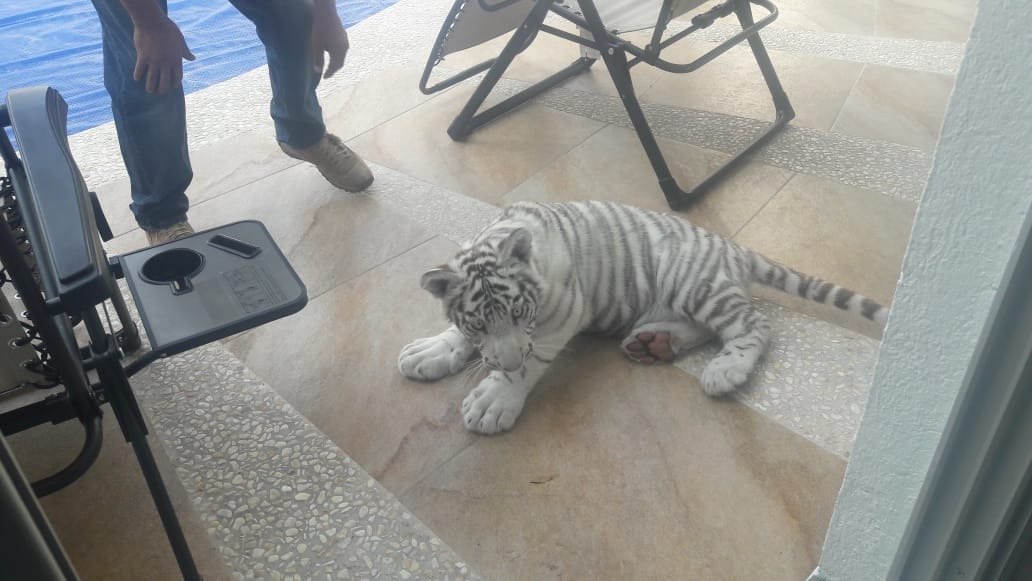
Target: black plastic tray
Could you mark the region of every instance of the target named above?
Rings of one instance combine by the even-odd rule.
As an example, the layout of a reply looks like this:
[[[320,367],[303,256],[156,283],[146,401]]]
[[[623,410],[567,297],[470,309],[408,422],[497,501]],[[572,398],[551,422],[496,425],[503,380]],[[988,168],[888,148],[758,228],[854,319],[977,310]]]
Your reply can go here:
[[[155,354],[161,356],[173,355],[258,326],[300,311],[307,304],[307,292],[305,286],[273,240],[264,225],[256,221],[241,221],[198,233],[179,240],[126,254],[118,258]],[[189,249],[203,255],[203,266],[190,280],[190,290],[175,289],[169,284],[156,284],[146,280],[141,271],[149,258],[172,249]],[[259,247],[261,252],[248,259],[207,244],[217,233]]]

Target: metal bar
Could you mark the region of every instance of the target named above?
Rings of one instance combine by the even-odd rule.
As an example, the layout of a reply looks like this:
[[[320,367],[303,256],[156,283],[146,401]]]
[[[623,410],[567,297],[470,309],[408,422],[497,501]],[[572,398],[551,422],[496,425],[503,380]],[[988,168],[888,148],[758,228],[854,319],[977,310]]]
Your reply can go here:
[[[148,351],[141,355],[125,367],[126,376],[131,377],[158,359],[159,355],[153,351]]]
[[[664,0],[660,10],[656,26],[653,29],[652,37],[649,46],[654,47],[657,54],[661,45],[663,35],[672,12],[672,8],[673,0]]]
[[[121,330],[115,335],[119,346],[125,353],[132,353],[138,350],[142,345],[139,330],[129,311],[124,297],[118,287],[117,283],[113,283],[113,288],[110,293],[110,300],[121,325]]]
[[[488,69],[493,65],[497,59],[490,59],[462,71],[432,86],[427,86],[433,67],[426,68],[420,82],[419,88],[422,93],[428,95],[441,91],[464,81],[475,76]]]
[[[661,179],[660,184],[671,208],[675,210],[684,209],[699,199],[710,188],[725,177],[739,165],[745,161],[748,155],[768,140],[785,126],[791,118],[785,117],[780,117],[747,145],[688,191],[682,190],[671,177],[665,184]]]
[[[772,95],[778,118],[784,116],[789,119],[794,118],[795,114],[785,91],[782,86],[767,52],[760,38],[756,33],[747,38],[752,51],[766,83]],[[737,16],[743,28],[754,26],[750,3],[757,3],[769,9],[772,13],[766,18],[772,20],[778,16],[777,8],[766,0],[735,0],[734,8]]]
[[[57,317],[48,316],[42,293],[37,286],[32,272],[24,261],[24,257],[6,220],[0,219],[0,260],[9,273],[10,277],[43,341],[49,351],[62,383],[65,387],[76,410],[76,415],[82,419],[87,419],[100,413],[97,403],[92,396],[78,356],[78,350],[71,351],[70,339],[62,333],[56,321]],[[19,170],[11,172],[11,177],[17,179]]]
[[[539,28],[539,30],[584,46],[591,49],[598,50],[598,45],[579,36],[563,30],[555,28],[546,24],[542,24]]]
[[[493,106],[477,114],[468,122],[467,127],[470,132],[489,123],[508,112],[513,110],[542,93],[560,84],[570,78],[577,75],[591,67],[595,60],[585,57],[581,57],[566,67],[543,80],[513,95]]]
[[[425,94],[430,94],[442,90],[476,74],[474,73],[462,79],[458,79],[450,83],[442,83],[434,87],[428,88],[427,83],[434,67],[440,62],[443,57],[441,54],[449,32],[451,28],[450,24],[460,13],[465,3],[465,0],[456,0],[453,4],[438,34],[425,66],[420,83],[420,90]],[[482,62],[480,66],[486,64]],[[477,67],[472,67],[471,70]]]
[[[70,401],[67,392],[61,391],[39,401],[11,410],[0,415],[0,432],[7,437],[45,423],[59,424],[77,417],[75,410]]]
[[[67,466],[56,473],[32,483],[32,488],[37,497],[43,497],[62,489],[71,484],[83,476],[94,463],[99,455],[103,442],[103,426],[102,419],[100,415],[82,421],[84,432],[84,439],[82,447],[77,455]]]
[[[475,127],[472,121],[478,110],[516,56],[526,48],[529,40],[531,40],[546,17],[553,0],[536,0],[536,4],[526,19],[513,34],[477,88],[447,130],[448,134],[453,140],[461,141],[468,137]]]
[[[99,380],[104,386],[104,392],[127,441],[131,444],[180,569],[184,579],[191,580],[201,579],[170,498],[146,438],[147,432],[143,415],[134,396],[126,373],[117,359],[100,357],[115,347],[112,343],[113,338],[106,334],[95,310],[90,310],[83,317],[91,342],[91,348],[100,361],[97,370]]]
[[[703,193],[723,178],[743,161],[745,157],[787,124],[794,117],[794,113],[761,41],[754,31],[748,40],[773,98],[776,110],[774,122],[744,148],[691,189],[686,191],[680,187],[673,176],[636,96],[630,74],[627,53],[634,52],[634,47],[608,33],[592,0],[579,0],[589,30],[597,43],[605,45],[601,53],[629,117],[656,175],[669,207],[674,211],[683,209],[699,199]],[[754,27],[750,3],[755,3],[771,7],[776,17],[776,9],[766,0],[730,0],[744,31]],[[718,55],[714,54],[706,62]],[[655,66],[655,62],[647,61]]]
[[[724,41],[697,59],[689,63],[682,64],[672,63],[661,58],[645,59],[650,64],[662,70],[673,73],[684,73],[691,72],[710,62],[747,39],[751,44],[753,39],[757,38],[757,33],[775,20],[779,14],[777,8],[767,0],[730,0],[733,4],[734,11],[738,12],[744,8],[750,15],[748,26],[743,23],[743,30]],[[751,16],[750,3],[754,3],[769,9],[770,13],[758,22],[753,22]],[[672,40],[663,47],[665,48],[677,40],[667,39]]]
[[[3,523],[4,541],[0,545],[0,562],[5,564],[3,577],[13,579],[60,579],[66,581],[73,581],[79,578],[32,491],[6,442],[0,437],[0,523]]]
[[[608,70],[633,126],[661,184],[666,180],[673,180],[670,170],[662,154],[638,100],[636,96],[627,61],[627,54],[622,45],[614,43],[600,51]],[[608,33],[592,0],[581,0],[580,5],[585,18],[588,30],[592,32],[597,43],[602,44]]]

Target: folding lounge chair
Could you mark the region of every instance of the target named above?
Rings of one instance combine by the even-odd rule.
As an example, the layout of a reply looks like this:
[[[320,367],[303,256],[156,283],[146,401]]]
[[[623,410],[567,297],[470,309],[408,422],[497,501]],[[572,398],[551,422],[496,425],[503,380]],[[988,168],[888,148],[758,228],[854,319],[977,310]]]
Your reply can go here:
[[[477,129],[547,90],[588,69],[601,56],[654,170],[670,209],[684,209],[724,176],[742,159],[790,121],[795,115],[757,32],[777,18],[778,10],[770,0],[726,0],[692,17],[690,25],[679,31],[666,34],[672,19],[709,4],[713,0],[456,0],[447,17],[428,60],[420,84],[420,90],[429,95],[485,72],[484,78],[447,131],[451,138],[461,142]],[[690,190],[683,190],[672,175],[636,96],[629,69],[643,62],[670,73],[691,73],[744,40],[748,42],[773,99],[775,118],[772,124],[743,149]],[[562,70],[485,110],[479,109],[515,57],[531,44],[539,32],[545,32],[581,45],[581,57]],[[692,62],[674,63],[662,58],[663,52],[675,43],[731,14],[737,17],[741,30]],[[432,70],[448,56],[513,31],[512,35],[498,56],[462,71],[430,87]],[[581,35],[555,28],[544,22],[550,12],[577,26]],[[653,29],[648,45],[640,47],[622,38],[620,34]],[[768,12],[756,22],[751,11],[754,3]]]

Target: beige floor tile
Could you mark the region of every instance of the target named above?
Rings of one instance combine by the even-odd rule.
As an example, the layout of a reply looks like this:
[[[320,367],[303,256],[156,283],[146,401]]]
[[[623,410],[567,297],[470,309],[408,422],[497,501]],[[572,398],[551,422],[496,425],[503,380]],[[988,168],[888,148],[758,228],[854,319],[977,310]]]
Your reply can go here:
[[[192,207],[230,191],[299,163],[283,154],[276,143],[275,137],[270,126],[268,130],[241,134],[191,152],[191,161],[195,176],[188,190],[188,195]],[[113,232],[116,236],[138,227],[129,208],[131,197],[129,181],[125,179],[100,186],[96,191]]]
[[[583,339],[573,343],[574,350],[548,374],[512,432],[494,437],[483,437],[405,495],[401,500],[489,579],[801,579],[814,569],[845,463],[739,403],[707,399],[696,382],[675,368],[636,366],[620,356],[615,340]]]
[[[402,347],[413,339],[439,333],[446,325],[439,303],[419,287],[419,274],[453,256],[457,246],[437,238],[321,296],[296,315],[261,327],[228,343],[230,350],[381,483],[394,493],[406,489],[470,443],[472,437],[463,428],[458,407],[470,386],[461,377],[425,385],[403,379],[395,363]]]
[[[148,245],[146,235],[143,230],[137,228],[116,237],[103,245],[109,257],[127,253],[134,250],[142,248]]]
[[[785,29],[864,35],[871,35],[874,29],[875,9],[875,0],[836,0],[832,2],[825,0],[777,0],[775,3],[779,10],[779,16],[771,26]],[[758,20],[767,14],[761,7],[753,7],[753,13]],[[723,21],[730,23],[735,20],[732,16]]]
[[[263,222],[307,286],[310,298],[316,296],[430,238],[424,228],[369,196],[344,193],[328,184],[314,168],[307,165],[299,165],[197,206],[191,214],[192,224],[199,230],[247,219],[255,219]]]
[[[977,0],[877,0],[877,19],[875,25],[875,35],[933,41],[967,42],[974,17]]]
[[[310,297],[315,297],[432,237],[424,227],[375,199],[377,189],[383,186],[375,182],[366,195],[345,193],[329,185],[313,167],[302,164],[196,206],[191,212],[191,222],[198,231],[242,220],[257,220],[266,225],[276,242],[305,283]],[[137,229],[116,238],[105,245],[108,255],[122,254],[147,246],[145,233]],[[428,194],[433,186],[420,186]]]
[[[132,450],[122,437],[114,417],[109,413],[105,418],[104,443],[97,461],[84,476],[67,488],[42,499],[41,504],[73,565],[83,580],[169,580],[181,578],[174,556]],[[27,477],[32,480],[49,475],[61,468],[77,454],[82,444],[82,429],[76,421],[55,425],[46,424],[8,438],[8,442]],[[176,478],[158,443],[152,437],[150,442],[199,569],[206,579],[230,579],[185,491]]]
[[[466,102],[473,89],[467,88],[451,91],[408,112],[352,141],[351,145],[364,156],[377,163],[460,193],[496,204],[501,196],[549,163],[579,144],[603,126],[599,123],[577,116],[559,112],[538,104],[530,104],[501,118],[477,131],[464,142],[453,142],[446,133],[447,128]]]
[[[670,211],[653,171],[633,130],[609,126],[505,196],[505,201],[554,201],[609,200],[659,211]],[[757,163],[749,163],[714,188],[684,214],[694,223],[724,235],[734,235],[793,175],[788,171]],[[683,187],[692,187],[727,157],[723,154],[670,140],[661,139],[660,144],[671,168]]]
[[[191,152],[194,179],[187,191],[192,207],[232,190],[300,163],[284,154],[278,147],[271,119],[266,128],[234,136]],[[414,69],[391,69],[353,86],[320,97],[328,130],[346,141],[428,100],[418,89],[419,70]],[[138,227],[129,208],[131,196],[128,178],[100,186],[96,191],[115,235],[120,235]]]
[[[899,277],[903,256],[909,240],[915,209],[913,205],[881,194],[857,189],[828,180],[797,174],[736,237],[736,241],[773,259],[808,274],[843,285],[886,305],[890,305]],[[766,293],[757,285],[757,295],[768,297],[794,309],[871,334],[872,330],[866,323],[830,307],[792,300],[781,292]]]
[[[765,120],[773,120],[774,112],[770,94],[752,54],[748,48],[740,46],[729,51],[695,72],[681,75],[666,75],[641,96],[643,101]],[[862,69],[861,64],[779,51],[768,51],[775,68],[796,112],[796,117],[791,124],[825,130],[830,129]],[[671,50],[671,55],[684,63],[700,56],[714,45],[701,42],[691,48]]]
[[[874,28],[876,0],[838,0],[834,2],[823,0],[780,0],[776,3],[779,9],[779,17],[773,25],[790,29],[863,35],[871,34]]]
[[[850,95],[833,127],[833,131],[917,147],[929,151],[934,150],[939,137],[942,121],[955,80],[953,76],[872,65],[867,65]]]
[[[546,33],[540,33],[534,42],[514,60],[505,73],[505,77],[532,83],[539,81],[560,70],[580,57],[580,47],[574,43]],[[505,36],[455,54],[447,56],[440,66],[456,71],[461,70],[498,56],[509,37]],[[603,62],[600,58],[588,71],[569,80],[561,86],[569,89],[614,96],[618,94]],[[632,68],[632,81],[637,92],[647,90],[663,73],[643,64]],[[649,33],[638,32],[623,36],[640,47],[647,45]],[[575,26],[562,24],[557,27],[573,33]]]
[[[405,68],[407,69],[390,69],[360,83],[320,97],[327,129],[342,139],[348,140],[380,124],[389,120],[434,97],[422,94],[418,87],[422,69]]]

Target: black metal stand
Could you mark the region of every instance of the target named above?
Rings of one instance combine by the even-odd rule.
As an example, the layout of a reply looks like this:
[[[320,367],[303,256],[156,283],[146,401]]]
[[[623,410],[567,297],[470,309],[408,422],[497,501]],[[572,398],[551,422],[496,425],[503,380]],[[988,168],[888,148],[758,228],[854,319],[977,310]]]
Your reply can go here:
[[[28,331],[22,347],[31,343],[39,358],[28,363],[39,367],[55,392],[44,400],[0,414],[0,428],[6,436],[38,425],[78,419],[86,429],[82,451],[66,468],[33,484],[35,495],[42,496],[59,490],[81,477],[97,458],[102,441],[101,404],[109,403],[125,439],[133,449],[184,579],[201,579],[148,441],[146,422],[127,378],[162,356],[172,356],[300,311],[307,303],[307,289],[261,222],[238,222],[109,259],[100,241],[112,237],[96,197],[87,190],[69,149],[65,129],[67,106],[57,91],[45,86],[12,91],[0,109],[0,152],[7,172],[0,180],[0,284],[13,283],[26,308],[18,323]],[[140,349],[141,338],[115,279],[126,278],[152,349],[123,367],[125,352]],[[100,309],[111,302],[122,329],[103,324]],[[87,347],[79,347],[72,329],[76,323],[83,324],[90,341]],[[16,153],[1,126],[13,127],[22,153]],[[90,384],[87,371],[96,372],[97,383]]]
[[[84,313],[84,320],[90,337],[91,351],[95,360],[99,382],[104,388],[104,397],[111,406],[126,441],[131,444],[180,569],[185,580],[201,579],[170,498],[147,440],[148,433],[142,412],[132,391],[128,378],[120,360],[119,347],[115,338],[106,332],[96,312]]]
[[[694,18],[690,27],[666,39],[662,38],[666,23],[662,15],[649,45],[642,50],[606,29],[593,0],[579,0],[581,11],[579,15],[549,0],[537,0],[536,5],[521,26],[514,32],[498,57],[465,70],[432,87],[427,87],[427,80],[436,61],[436,47],[427,64],[420,87],[424,93],[431,93],[453,85],[487,70],[486,75],[448,129],[449,137],[459,141],[466,139],[473,131],[591,67],[595,59],[583,57],[560,71],[482,112],[477,112],[517,55],[529,45],[540,30],[599,51],[630,120],[652,166],[669,207],[674,210],[683,210],[696,201],[709,189],[739,166],[746,157],[784,127],[796,115],[779,80],[758,32],[777,18],[777,8],[768,0],[729,0]],[[672,174],[637,97],[630,73],[631,67],[644,62],[668,72],[687,73],[696,70],[743,41],[748,42],[771,94],[776,118],[764,131],[722,165],[693,187],[684,190]],[[736,15],[742,30],[691,63],[671,63],[661,58],[662,50],[697,30],[708,27],[715,21],[732,13]],[[594,42],[542,24],[549,11],[590,32]],[[768,10],[768,15],[756,23],[751,12],[753,3]],[[437,42],[442,43],[445,31],[457,14],[460,3],[456,3]],[[661,14],[670,15],[670,0],[664,3]]]
[[[99,380],[96,386],[89,385],[84,374],[84,366],[70,333],[66,314],[48,315],[43,297],[6,221],[0,219],[0,260],[25,304],[27,313],[38,329],[59,373],[65,389],[57,397],[2,415],[0,425],[6,435],[48,422],[55,423],[78,417],[84,428],[83,449],[67,467],[32,484],[33,492],[40,497],[56,492],[78,479],[91,467],[99,454],[103,439],[101,403],[110,403],[125,438],[132,446],[183,576],[187,580],[201,579],[166,488],[146,439],[147,432],[142,412],[137,404],[121,362],[122,352],[116,336],[106,333],[95,307],[78,314],[90,336],[90,360]],[[139,338],[126,309],[122,336],[138,342]],[[115,293],[122,307],[126,308],[121,296]]]

